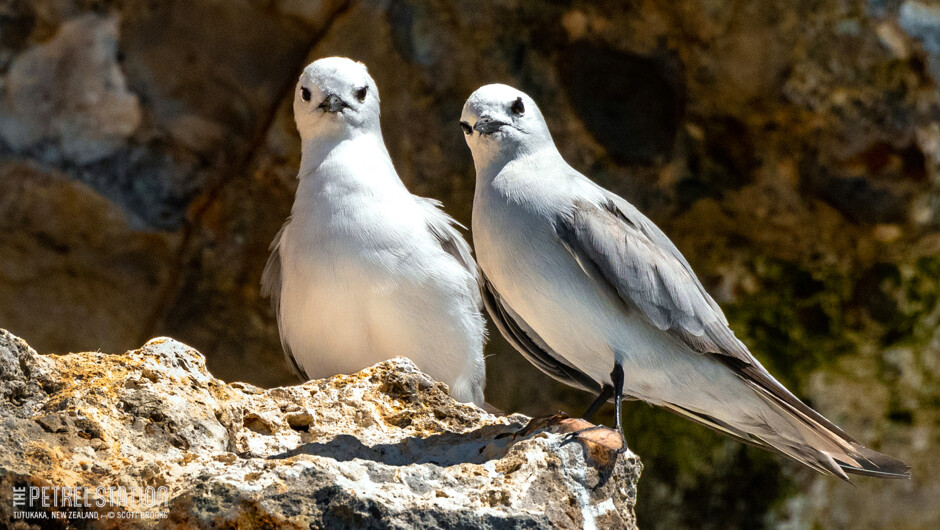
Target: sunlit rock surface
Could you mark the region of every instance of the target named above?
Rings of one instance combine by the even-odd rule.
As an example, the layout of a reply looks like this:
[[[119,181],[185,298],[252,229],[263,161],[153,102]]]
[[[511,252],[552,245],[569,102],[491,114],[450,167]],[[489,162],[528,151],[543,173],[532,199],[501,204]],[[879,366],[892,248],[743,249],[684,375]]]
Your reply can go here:
[[[133,525],[352,528],[635,528],[634,506],[641,463],[630,451],[614,459],[610,450],[591,442],[566,442],[558,426],[540,425],[516,435],[529,419],[523,416],[495,417],[472,405],[453,402],[442,384],[434,382],[406,359],[392,359],[352,375],[265,390],[243,383],[227,384],[210,375],[199,352],[169,338],[152,339],[141,348],[117,356],[98,352],[40,356],[18,337],[0,329],[0,519],[12,525],[12,488],[25,486],[166,487],[169,501],[165,508],[132,505],[114,510],[168,513],[165,519],[134,521]],[[129,523],[109,519],[106,506],[95,525],[123,527]]]

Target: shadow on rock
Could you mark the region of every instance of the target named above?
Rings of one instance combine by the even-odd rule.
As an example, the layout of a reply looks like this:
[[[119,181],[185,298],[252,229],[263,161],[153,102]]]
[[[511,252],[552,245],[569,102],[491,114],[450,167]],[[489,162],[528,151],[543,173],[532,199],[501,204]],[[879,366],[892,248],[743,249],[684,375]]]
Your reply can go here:
[[[506,425],[487,425],[465,433],[446,433],[436,434],[426,437],[407,437],[396,443],[385,443],[368,446],[352,435],[344,434],[339,435],[326,442],[316,442],[304,444],[292,450],[270,456],[269,459],[285,459],[304,454],[326,457],[342,462],[358,459],[369,460],[392,466],[405,466],[413,464],[429,464],[446,467],[462,464],[479,464],[503,458],[514,444],[522,440],[509,436],[520,429],[521,424],[510,424]]]

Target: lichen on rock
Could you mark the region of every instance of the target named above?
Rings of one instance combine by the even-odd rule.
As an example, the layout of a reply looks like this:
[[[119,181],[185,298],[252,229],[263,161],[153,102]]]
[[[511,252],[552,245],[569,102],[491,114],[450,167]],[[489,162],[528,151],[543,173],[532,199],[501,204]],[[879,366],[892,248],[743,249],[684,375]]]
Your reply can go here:
[[[548,419],[521,431],[529,419],[521,415],[497,416],[450,398],[444,385],[430,379],[405,358],[391,359],[355,374],[265,390],[245,383],[226,384],[210,374],[200,353],[169,338],[152,339],[141,348],[119,355],[94,352],[41,356],[20,339],[0,329],[0,495],[0,519],[15,523],[11,491],[24,486],[166,488],[168,503],[154,507],[131,500],[121,506],[88,508],[98,512],[97,526],[126,526],[108,518],[109,510],[164,514],[165,518],[133,520],[135,525],[337,527],[380,528],[500,528],[504,527],[607,528],[635,527],[634,506],[641,463],[630,451],[613,459],[611,450],[590,442],[567,443],[562,423]],[[30,510],[56,511],[34,505]]]

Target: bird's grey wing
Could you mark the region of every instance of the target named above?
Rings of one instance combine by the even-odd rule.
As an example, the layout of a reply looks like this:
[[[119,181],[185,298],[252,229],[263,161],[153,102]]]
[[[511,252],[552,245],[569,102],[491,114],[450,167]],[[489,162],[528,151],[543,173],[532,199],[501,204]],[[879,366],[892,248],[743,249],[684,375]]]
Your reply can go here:
[[[727,324],[727,320],[721,308],[707,292],[701,284],[699,280],[692,270],[691,266],[671,240],[650,220],[634,206],[624,199],[613,193],[598,186],[611,204],[605,205],[609,210],[622,219],[629,220],[639,225],[641,231],[650,241],[680,263],[685,270],[689,273],[698,291],[704,296],[705,300],[722,323]]]
[[[748,350],[733,334],[722,311],[704,289],[686,261],[668,239],[655,225],[634,209],[626,211],[613,201],[607,200],[599,204],[580,200],[568,211],[558,216],[554,222],[557,235],[585,272],[603,287],[614,290],[627,306],[659,329],[670,334],[696,352],[726,356],[745,364],[758,364]]]
[[[857,443],[839,428],[798,399],[770,375],[729,328],[725,317],[715,302],[704,289],[687,262],[669,240],[652,222],[623,200],[628,209],[609,198],[601,204],[584,201],[577,201],[571,210],[558,216],[555,225],[557,235],[585,272],[603,289],[611,289],[632,310],[697,353],[714,357],[724,363],[761,395],[818,430],[827,431],[852,444]]]
[[[296,376],[305,381],[309,379],[294,357],[281,327],[280,301],[282,278],[282,271],[280,253],[280,243],[285,230],[291,221],[289,217],[276,235],[270,246],[271,253],[263,271],[261,281],[261,296],[270,298],[274,312],[278,322],[279,334],[283,351],[289,367]]]
[[[448,253],[470,273],[475,283],[471,290],[474,295],[474,301],[478,309],[482,309],[483,305],[481,294],[482,284],[480,274],[469,245],[459,232],[456,227],[465,228],[441,209],[441,204],[438,200],[416,197],[419,203],[425,210],[428,229],[439,243],[444,251]]]
[[[710,356],[722,362],[770,404],[788,413],[842,449],[842,453],[830,455],[843,470],[819,463],[816,451],[787,454],[822,472],[831,472],[845,478],[843,472],[891,478],[909,478],[909,467],[902,462],[864,447],[827,419],[801,401],[770,375],[733,334],[722,311],[704,289],[687,262],[668,238],[648,219],[627,202],[605,190],[606,200],[600,203],[581,201],[556,219],[556,231],[560,239],[588,275],[603,288],[612,289],[627,306],[664,332],[668,333],[697,353]],[[701,414],[671,406],[673,410],[750,443],[782,449],[772,442],[741,431]]]
[[[484,304],[494,323],[501,333],[522,355],[542,372],[563,383],[593,393],[601,392],[602,385],[589,376],[566,362],[549,347],[504,301],[491,283],[486,279],[485,274],[481,274],[483,285],[482,291]]]

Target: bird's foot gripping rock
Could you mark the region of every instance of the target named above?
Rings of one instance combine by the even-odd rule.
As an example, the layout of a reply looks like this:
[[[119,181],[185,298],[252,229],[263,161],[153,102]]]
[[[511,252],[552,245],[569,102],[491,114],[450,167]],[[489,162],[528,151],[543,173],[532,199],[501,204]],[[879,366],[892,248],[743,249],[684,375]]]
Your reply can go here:
[[[584,449],[594,465],[611,466],[616,463],[617,456],[623,454],[631,454],[621,433],[603,425],[595,425],[581,418],[572,418],[562,411],[561,413],[533,418],[519,431],[504,434],[514,438],[531,436],[540,432],[563,434],[562,445],[577,441]]]
[[[575,440],[604,447],[618,454],[623,454],[629,451],[623,434],[615,429],[612,429],[604,425],[593,425],[583,419],[577,418],[569,418],[570,421],[566,427],[577,429],[565,435],[565,443],[569,443]],[[578,427],[585,424],[589,425],[582,428]]]

